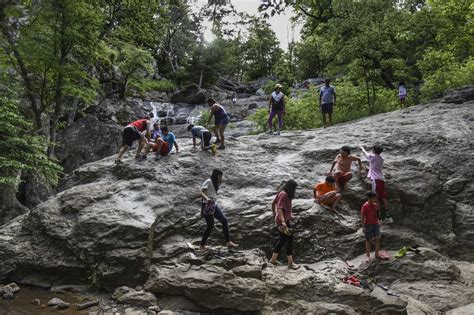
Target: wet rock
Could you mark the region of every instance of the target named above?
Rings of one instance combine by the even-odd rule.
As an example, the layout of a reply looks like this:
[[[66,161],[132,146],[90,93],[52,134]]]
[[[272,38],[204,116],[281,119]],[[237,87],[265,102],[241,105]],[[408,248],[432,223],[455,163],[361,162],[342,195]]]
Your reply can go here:
[[[173,94],[170,98],[172,102],[177,103],[200,104],[202,104],[206,102],[206,95],[204,90],[200,89],[198,85],[194,84],[192,84],[185,87],[184,88],[184,89],[174,93]]]
[[[3,287],[3,291],[5,292],[16,293],[20,291],[20,287],[15,283],[11,283],[9,284],[8,284]]]
[[[40,299],[35,299],[30,302],[30,303],[36,306],[40,306],[41,304],[41,303]]]
[[[156,297],[152,293],[141,290],[137,290],[124,286],[116,289],[111,297],[119,303],[128,304],[146,307],[156,305],[157,301]]]
[[[54,286],[50,288],[50,292],[55,293],[63,293],[67,292],[80,293],[85,292],[87,289],[87,287],[83,285],[62,285],[58,286]]]
[[[70,304],[65,302],[62,300],[58,298],[52,298],[47,304],[48,308],[49,307],[60,309],[68,309],[70,305]]]
[[[91,307],[98,306],[99,304],[99,300],[95,300],[91,301],[87,301],[83,303],[77,304],[76,305],[76,309],[77,311],[87,309]]]

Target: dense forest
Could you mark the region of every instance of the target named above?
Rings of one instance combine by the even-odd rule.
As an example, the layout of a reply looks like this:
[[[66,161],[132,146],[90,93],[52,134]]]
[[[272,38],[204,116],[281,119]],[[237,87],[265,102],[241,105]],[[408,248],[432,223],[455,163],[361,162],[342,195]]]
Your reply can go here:
[[[86,110],[97,98],[116,93],[121,97],[144,94],[149,91],[173,91],[191,83],[204,87],[213,85],[221,77],[246,82],[270,76],[288,88],[309,78],[330,76],[336,84],[341,101],[338,110],[345,113],[347,119],[394,109],[397,105],[395,95],[399,80],[404,79],[410,91],[409,103],[413,104],[438,96],[448,88],[474,83],[474,3],[470,0],[304,0],[264,1],[256,17],[235,10],[231,4],[207,6],[198,10],[193,1],[168,0],[1,0],[0,7],[0,184],[5,190],[14,191],[22,173],[37,172],[52,184],[58,181],[61,169],[54,161],[56,136],[59,131],[72,123],[77,113]],[[289,43],[287,49],[280,49],[279,40],[268,23],[268,17],[290,9],[296,12],[295,21],[303,24],[301,41]],[[308,94],[290,101],[289,127],[296,129],[314,127],[314,89]],[[209,43],[204,40],[202,24],[209,20],[216,39]]]

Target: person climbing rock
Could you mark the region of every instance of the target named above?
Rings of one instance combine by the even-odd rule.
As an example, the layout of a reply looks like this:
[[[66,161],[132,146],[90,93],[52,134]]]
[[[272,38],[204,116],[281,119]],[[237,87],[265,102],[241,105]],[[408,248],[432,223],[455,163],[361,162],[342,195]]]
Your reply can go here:
[[[402,109],[406,107],[405,102],[405,100],[407,96],[407,91],[405,83],[403,79],[399,82],[398,92],[400,104],[400,109]]]
[[[336,189],[335,185],[336,179],[332,176],[326,176],[325,182],[321,182],[314,186],[314,197],[316,202],[336,213],[336,207],[340,200],[341,200],[342,196]]]
[[[216,144],[220,143],[219,149],[225,149],[225,140],[224,133],[226,126],[229,122],[230,118],[224,108],[219,104],[212,98],[207,99],[208,106],[210,107],[210,114],[207,123],[209,126],[211,119],[213,115],[215,120],[215,125],[211,128],[216,137]]]
[[[380,247],[380,227],[377,213],[379,206],[377,203],[377,196],[375,192],[369,191],[366,195],[368,199],[366,203],[365,202],[361,208],[361,215],[363,231],[365,235],[366,241],[366,252],[367,260],[370,260],[371,245],[371,241],[375,238],[375,257],[378,259],[383,259],[385,258],[379,255]]]
[[[272,202],[272,210],[275,217],[275,221],[279,235],[278,241],[273,248],[273,253],[269,263],[276,265],[280,263],[277,260],[279,254],[284,245],[286,247],[286,251],[288,266],[291,269],[298,269],[300,266],[294,263],[293,254],[293,235],[291,229],[290,221],[293,217],[292,212],[292,201],[295,197],[297,183],[293,178],[285,183]]]
[[[382,171],[384,159],[381,155],[383,151],[383,147],[378,145],[374,145],[371,153],[368,153],[362,145],[360,145],[360,148],[368,160],[369,162],[369,170],[367,176],[371,181],[371,188],[377,195],[378,200],[380,205],[384,205],[379,212],[381,221],[384,223],[393,223],[393,219],[391,217],[388,212],[389,210],[388,205],[386,188],[384,176]]]
[[[364,175],[363,174],[363,170],[361,160],[360,158],[351,154],[351,149],[347,146],[343,146],[333,162],[330,170],[328,175],[333,175],[336,180],[336,186],[339,190],[343,190],[346,186],[349,181],[353,176],[351,172],[351,168],[352,162],[357,161],[359,165],[360,176]],[[333,173],[334,167],[336,172]]]
[[[212,136],[211,132],[204,127],[202,126],[195,126],[194,124],[190,124],[187,128],[188,131],[191,132],[193,140],[193,146],[195,149],[196,145],[196,138],[202,139],[201,140],[201,149],[204,150],[208,150],[210,147],[210,143]]]
[[[153,131],[151,133],[151,141],[155,142],[157,138],[161,138],[163,136],[160,128],[160,124],[159,122],[155,122],[153,125]]]
[[[208,179],[202,184],[200,192],[202,198],[201,214],[205,220],[207,226],[200,244],[200,249],[207,249],[206,243],[209,236],[214,227],[214,218],[220,221],[226,242],[226,246],[230,248],[239,246],[239,244],[233,243],[230,238],[228,223],[227,219],[218,205],[217,200],[217,194],[222,183],[223,172],[219,169],[213,169],[210,180]]]
[[[122,138],[122,144],[117,157],[115,161],[116,164],[122,163],[121,159],[124,154],[132,145],[134,141],[138,140],[139,142],[135,158],[138,159],[140,158],[140,154],[147,141],[149,141],[151,136],[150,131],[151,126],[151,122],[150,117],[147,116],[142,119],[137,120],[131,123],[124,128]]]
[[[169,130],[167,126],[163,126],[161,129],[162,134],[162,138],[158,138],[153,142],[148,142],[144,155],[141,156],[140,159],[146,159],[149,152],[152,150],[155,152],[155,160],[159,160],[163,156],[165,156],[169,154],[174,146],[176,150],[176,153],[179,153],[179,148],[176,139],[175,135],[171,132]]]
[[[323,124],[325,128],[332,125],[332,119],[333,107],[336,103],[336,96],[335,87],[330,84],[330,79],[326,77],[325,81],[325,85],[320,88],[319,103],[323,121]],[[329,124],[327,124],[326,119],[326,114],[328,117]]]
[[[275,135],[279,135],[283,124],[283,117],[285,113],[285,95],[281,92],[282,87],[280,84],[276,84],[275,88],[271,95],[269,99],[269,107],[268,109],[269,115],[268,119],[269,133],[273,133],[273,119],[277,114],[278,118],[278,129],[275,133]]]

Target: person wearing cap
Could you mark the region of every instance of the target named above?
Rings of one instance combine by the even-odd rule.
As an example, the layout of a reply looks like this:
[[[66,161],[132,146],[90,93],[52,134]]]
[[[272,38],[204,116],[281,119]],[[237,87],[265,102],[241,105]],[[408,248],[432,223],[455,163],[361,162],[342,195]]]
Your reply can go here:
[[[330,85],[330,79],[326,77],[325,81],[325,85],[321,87],[320,91],[319,102],[322,115],[323,122],[324,128],[332,125],[332,119],[333,107],[336,102],[336,94],[334,86]],[[326,115],[328,116],[329,124],[327,124],[326,119]]]
[[[336,212],[336,207],[340,200],[341,200],[342,196],[336,189],[335,185],[336,179],[332,176],[326,176],[325,182],[321,182],[315,185],[314,190],[314,195],[315,201],[324,207],[329,209],[334,212]]]
[[[269,106],[268,110],[269,114],[268,122],[269,128],[269,133],[273,133],[273,118],[278,114],[278,129],[275,133],[275,135],[279,135],[282,127],[283,121],[283,116],[285,113],[285,95],[281,91],[282,86],[280,84],[276,84],[275,89],[272,93],[269,100]]]

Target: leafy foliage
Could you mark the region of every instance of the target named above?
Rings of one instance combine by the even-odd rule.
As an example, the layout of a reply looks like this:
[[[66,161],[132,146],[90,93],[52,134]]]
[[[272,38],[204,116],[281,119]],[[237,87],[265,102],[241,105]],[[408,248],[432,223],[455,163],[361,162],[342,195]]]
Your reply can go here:
[[[53,160],[49,159],[46,153],[47,142],[43,136],[32,136],[30,132],[32,125],[22,117],[19,111],[17,104],[4,97],[0,97],[0,187],[15,187],[17,183],[17,176],[18,172],[32,172],[43,176],[45,180],[53,184],[57,183],[62,168]]]

